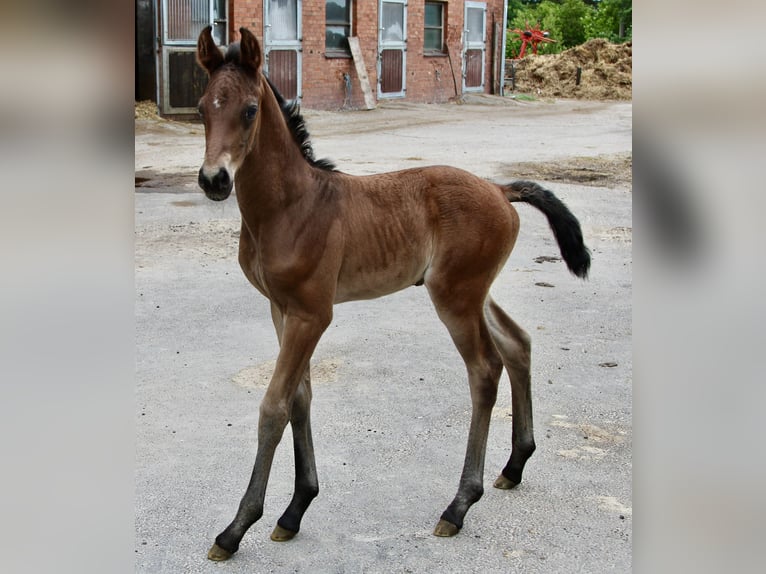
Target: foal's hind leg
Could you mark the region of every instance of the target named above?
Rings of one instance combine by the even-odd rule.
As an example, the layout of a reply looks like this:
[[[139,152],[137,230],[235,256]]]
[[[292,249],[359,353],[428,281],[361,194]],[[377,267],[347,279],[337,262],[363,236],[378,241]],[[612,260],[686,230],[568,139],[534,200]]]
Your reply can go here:
[[[485,314],[493,341],[501,356],[511,382],[512,398],[512,452],[508,462],[493,485],[497,488],[504,489],[513,488],[521,482],[523,470],[526,462],[535,450],[532,415],[530,364],[531,352],[530,339],[526,332],[513,321],[491,298],[487,298]]]
[[[502,369],[501,359],[493,344],[482,310],[481,299],[469,301],[446,294],[442,295],[436,288],[428,287],[440,318],[446,325],[467,367],[472,405],[472,413],[465,459],[457,494],[443,514],[434,531],[435,536],[454,536],[462,528],[464,518],[470,507],[481,498],[483,491],[483,480],[486,446],[492,411],[496,399],[498,383]]]

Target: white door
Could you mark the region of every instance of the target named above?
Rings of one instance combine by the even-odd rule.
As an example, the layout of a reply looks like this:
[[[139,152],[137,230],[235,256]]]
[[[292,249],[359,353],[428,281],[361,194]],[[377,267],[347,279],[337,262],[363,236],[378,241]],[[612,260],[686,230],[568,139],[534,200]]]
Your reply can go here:
[[[484,91],[486,48],[486,3],[480,2],[465,2],[464,27],[463,58],[463,91]]]
[[[302,61],[301,55],[302,49],[302,31],[301,22],[302,4],[301,0],[264,0],[264,36],[265,70],[269,78],[276,86],[285,99],[290,100],[300,99],[302,95],[301,83]]]
[[[378,92],[378,97],[404,97],[406,90],[406,53],[407,31],[407,0],[381,0],[379,12]]]

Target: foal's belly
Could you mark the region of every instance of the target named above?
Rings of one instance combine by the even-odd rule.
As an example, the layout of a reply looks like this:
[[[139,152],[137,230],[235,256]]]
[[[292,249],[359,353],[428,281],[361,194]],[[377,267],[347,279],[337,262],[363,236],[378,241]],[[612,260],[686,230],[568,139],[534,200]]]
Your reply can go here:
[[[340,303],[348,301],[374,299],[399,291],[413,285],[422,284],[422,278],[395,276],[394,278],[381,274],[376,275],[367,275],[363,277],[358,277],[352,282],[339,282],[336,291],[335,303]]]
[[[384,264],[373,265],[363,261],[345,261],[338,278],[335,301],[339,303],[347,301],[372,299],[393,293],[414,285],[421,285],[428,265],[428,257],[421,253],[405,250],[397,254]]]

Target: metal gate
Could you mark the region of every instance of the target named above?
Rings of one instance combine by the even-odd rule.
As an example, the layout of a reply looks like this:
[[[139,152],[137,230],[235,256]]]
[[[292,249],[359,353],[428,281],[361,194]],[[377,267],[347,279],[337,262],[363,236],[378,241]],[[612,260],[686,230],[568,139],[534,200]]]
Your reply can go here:
[[[198,101],[206,87],[207,75],[196,63],[196,44],[200,32],[208,25],[213,25],[213,35],[218,45],[228,44],[227,29],[227,0],[162,0],[161,14],[159,107],[162,114],[181,114],[196,113]]]
[[[406,89],[406,78],[407,4],[406,0],[380,0],[379,34],[378,81],[378,97],[401,97],[405,95]]]
[[[302,65],[302,29],[301,22],[302,4],[301,0],[264,0],[264,36],[265,70],[269,78],[275,85],[285,99],[290,100],[300,99],[302,95],[301,83]]]
[[[484,91],[486,40],[486,3],[480,2],[465,2],[463,69],[463,91]]]

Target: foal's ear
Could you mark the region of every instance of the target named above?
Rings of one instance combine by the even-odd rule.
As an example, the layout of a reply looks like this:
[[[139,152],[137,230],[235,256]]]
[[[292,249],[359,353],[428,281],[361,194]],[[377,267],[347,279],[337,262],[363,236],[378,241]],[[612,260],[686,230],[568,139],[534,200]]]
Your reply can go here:
[[[257,39],[248,29],[241,27],[240,32],[241,37],[240,44],[240,65],[256,74],[260,71],[262,60],[262,55],[261,48]]]
[[[224,61],[224,57],[219,48],[216,44],[212,36],[212,28],[209,24],[200,34],[197,45],[197,63],[207,71],[208,75],[212,75],[216,69],[222,65]]]

